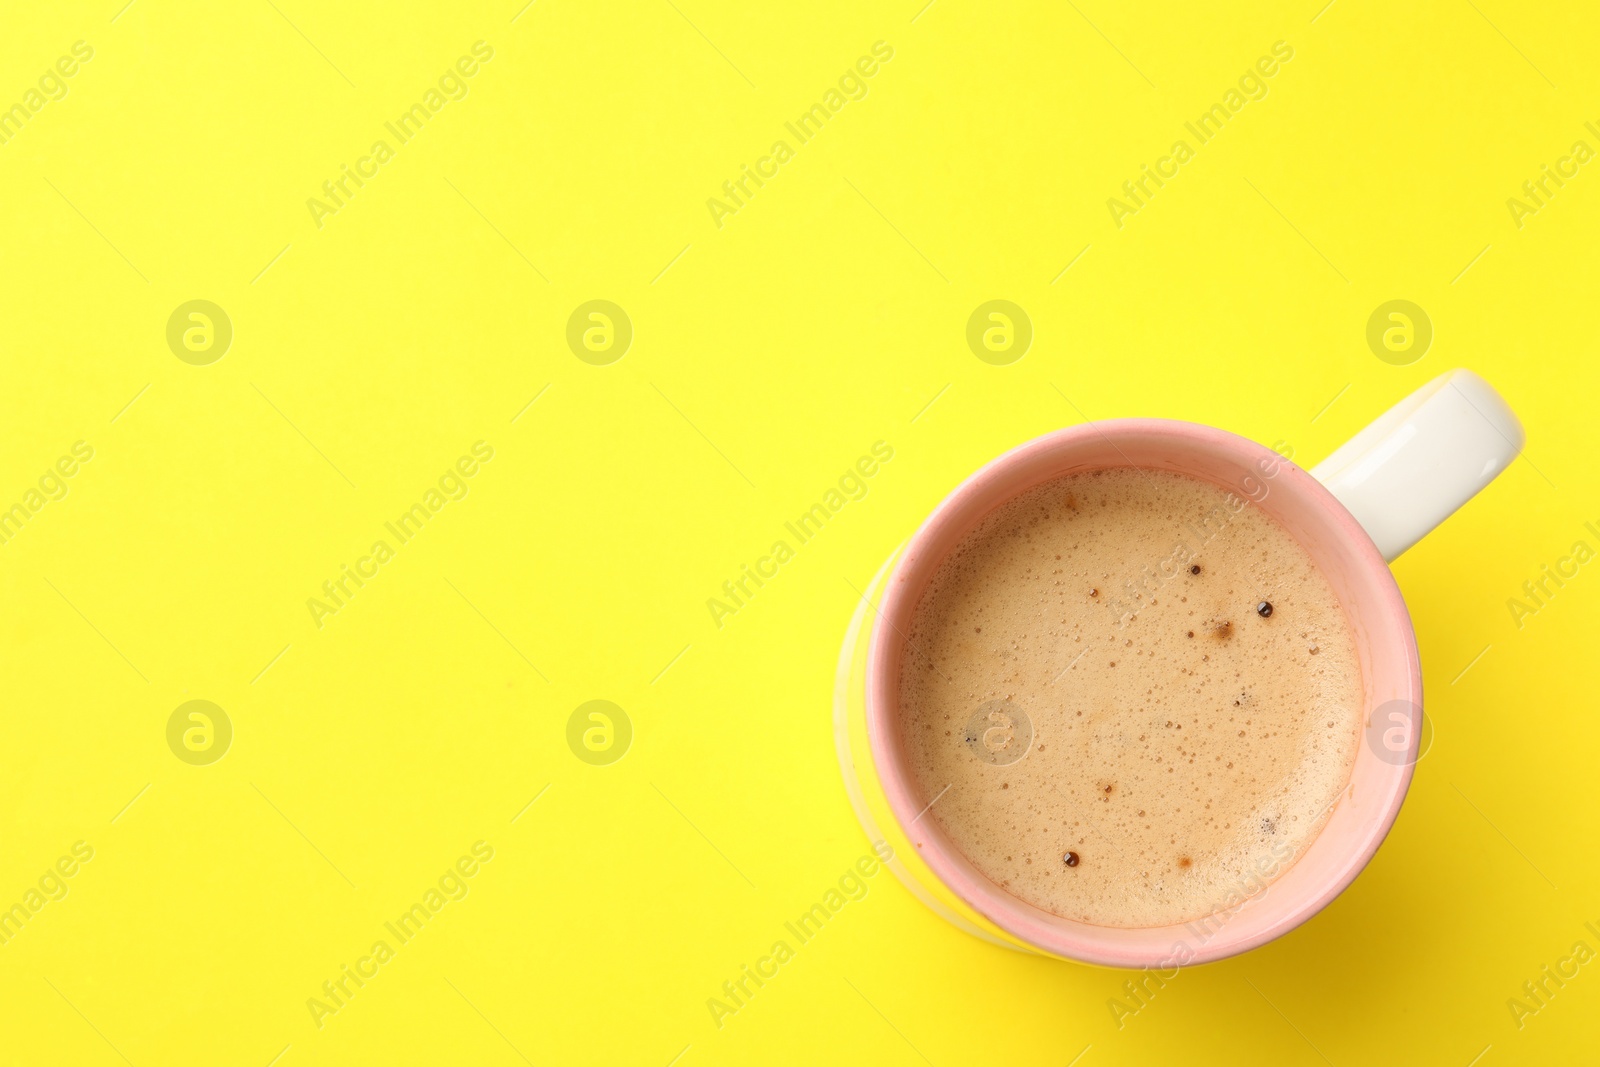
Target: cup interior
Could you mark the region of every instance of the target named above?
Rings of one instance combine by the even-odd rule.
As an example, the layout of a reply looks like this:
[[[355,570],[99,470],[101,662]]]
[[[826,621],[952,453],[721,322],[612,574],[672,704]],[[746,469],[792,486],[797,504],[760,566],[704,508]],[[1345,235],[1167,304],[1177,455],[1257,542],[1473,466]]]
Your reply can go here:
[[[920,857],[940,880],[978,912],[1014,937],[1052,955],[1108,966],[1161,968],[1224,958],[1269,941],[1307,920],[1346,887],[1371,859],[1397,815],[1410,782],[1421,730],[1409,731],[1409,751],[1393,752],[1372,743],[1375,710],[1388,707],[1414,708],[1420,726],[1421,680],[1415,637],[1405,605],[1388,566],[1364,530],[1328,490],[1299,467],[1259,444],[1215,428],[1171,420],[1125,419],[1071,427],[1028,442],[994,460],[957,487],[918,528],[888,579],[868,648],[866,709],[869,744],[890,808]],[[1248,883],[1219,903],[1223,908],[1207,919],[1168,926],[1132,929],[1097,926],[1056,916],[1011,896],[972,866],[932,819],[918,819],[928,799],[918,796],[899,728],[898,688],[910,616],[942,561],[984,517],[1005,501],[1041,483],[1067,475],[1118,466],[1177,472],[1208,481],[1264,509],[1307,549],[1337,595],[1350,625],[1362,678],[1364,733],[1349,782],[1320,834],[1265,889]]]

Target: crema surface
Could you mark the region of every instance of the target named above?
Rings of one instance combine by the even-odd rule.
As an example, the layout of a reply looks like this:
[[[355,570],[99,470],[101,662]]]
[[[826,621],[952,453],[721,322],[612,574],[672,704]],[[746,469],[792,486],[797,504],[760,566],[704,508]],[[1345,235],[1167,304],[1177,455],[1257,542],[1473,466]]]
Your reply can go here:
[[[1063,917],[1111,927],[1155,927],[1200,918],[1231,904],[1288,868],[1321,829],[1355,762],[1362,715],[1362,686],[1349,624],[1329,584],[1300,544],[1262,509],[1197,478],[1127,467],[1066,477],[1025,492],[986,518],[942,564],[914,612],[901,677],[899,725],[927,813],[980,871],[1012,895]]]

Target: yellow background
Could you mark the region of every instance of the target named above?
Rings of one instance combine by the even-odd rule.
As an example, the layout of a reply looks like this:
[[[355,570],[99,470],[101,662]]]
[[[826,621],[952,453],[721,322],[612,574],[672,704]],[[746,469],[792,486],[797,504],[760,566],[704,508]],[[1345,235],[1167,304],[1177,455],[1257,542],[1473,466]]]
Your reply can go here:
[[[1583,571],[1519,631],[1505,603],[1598,520],[1592,323],[1600,176],[1587,167],[1519,230],[1505,203],[1600,118],[1594,10],[1503,2],[1186,5],[903,3],[772,5],[673,0],[406,5],[105,0],[17,7],[0,38],[0,105],[16,101],[79,39],[95,54],[1,150],[0,507],[18,501],[78,439],[95,455],[0,551],[6,693],[0,763],[0,906],[10,906],[79,839],[96,853],[0,952],[1,1062],[22,1064],[673,1063],[1325,1063],[1555,1063],[1594,1057],[1600,965],[1587,966],[1519,1030],[1506,1003],[1600,921],[1593,651],[1600,578]],[[721,1029],[705,1005],[868,849],[841,789],[829,719],[838,641],[870,575],[952,485],[1007,446],[1082,419],[1144,414],[1205,421],[1317,460],[1413,387],[1458,364],[1488,376],[1526,421],[1527,457],[1395,567],[1416,621],[1436,737],[1390,840],[1352,889],[1302,929],[1244,957],[1182,973],[1119,1030],[1107,1006],[1127,975],[997,950],[945,926],[884,873]],[[895,458],[751,603],[716,628],[705,604],[880,439]],[[305,604],[480,439],[496,456],[337,616],[315,627]],[[1105,203],[1281,39],[1295,58],[1121,230]],[[495,859],[320,1030],[305,1006],[479,839]],[[705,203],[881,39],[895,56],[747,205],[717,228]],[[320,230],[305,205],[480,39],[495,57]],[[1364,342],[1372,309],[1395,297],[1421,304],[1437,332],[1430,352],[1407,368],[1381,363]],[[966,348],[967,316],[995,297],[1026,308],[1036,337],[1019,363],[990,367]],[[221,762],[190,767],[166,747],[167,717],[190,698],[225,708],[236,734]],[[592,698],[624,707],[636,734],[620,763],[586,766],[566,746],[567,717]],[[597,297],[625,308],[636,335],[620,362],[589,366],[566,346],[567,316]],[[166,346],[168,315],[192,298],[225,308],[236,336],[220,362],[191,367]]]

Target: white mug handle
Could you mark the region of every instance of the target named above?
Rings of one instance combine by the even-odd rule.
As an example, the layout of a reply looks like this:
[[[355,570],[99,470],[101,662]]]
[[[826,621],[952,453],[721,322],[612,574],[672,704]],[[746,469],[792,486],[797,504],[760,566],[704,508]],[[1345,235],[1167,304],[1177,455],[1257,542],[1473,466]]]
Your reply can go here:
[[[1353,514],[1388,562],[1394,560],[1489,484],[1519,454],[1525,439],[1521,423],[1500,395],[1485,380],[1467,369],[1456,369],[1438,377],[1391,408],[1310,471]]]

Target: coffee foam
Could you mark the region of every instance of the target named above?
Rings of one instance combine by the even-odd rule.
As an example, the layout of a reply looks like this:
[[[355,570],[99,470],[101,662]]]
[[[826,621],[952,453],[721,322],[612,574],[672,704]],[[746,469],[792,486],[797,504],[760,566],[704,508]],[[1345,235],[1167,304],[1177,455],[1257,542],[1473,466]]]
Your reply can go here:
[[[988,515],[940,566],[913,613],[900,680],[900,730],[919,794],[939,826],[976,868],[1011,895],[1062,917],[1110,927],[1149,927],[1185,922],[1228,908],[1286,870],[1319,832],[1355,764],[1363,693],[1353,639],[1342,607],[1305,549],[1265,511],[1206,482],[1170,472],[1122,468],[1064,477],[1027,491]]]

